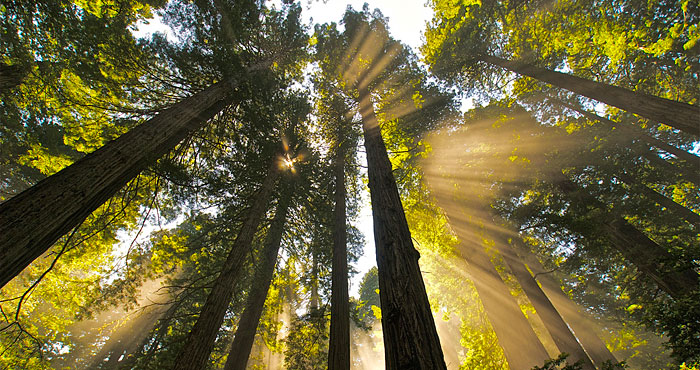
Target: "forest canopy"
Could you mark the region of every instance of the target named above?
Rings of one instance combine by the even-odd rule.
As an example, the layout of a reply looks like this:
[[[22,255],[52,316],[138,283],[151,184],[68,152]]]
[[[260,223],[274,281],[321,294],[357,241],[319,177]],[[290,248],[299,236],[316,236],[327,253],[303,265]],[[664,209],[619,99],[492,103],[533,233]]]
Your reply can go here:
[[[348,5],[339,18],[317,23],[306,13],[330,10],[330,2],[239,0],[0,0],[0,369],[502,369],[525,370],[700,369],[700,3],[688,0],[503,0],[428,0],[420,47],[408,46],[380,4]],[[169,31],[143,34],[149,23]]]

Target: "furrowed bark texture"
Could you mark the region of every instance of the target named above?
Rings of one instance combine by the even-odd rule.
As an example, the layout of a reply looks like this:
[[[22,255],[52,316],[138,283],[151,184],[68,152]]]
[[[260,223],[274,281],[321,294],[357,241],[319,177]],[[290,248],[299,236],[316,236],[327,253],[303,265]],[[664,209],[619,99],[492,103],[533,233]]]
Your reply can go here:
[[[698,274],[691,268],[677,269],[671,266],[675,258],[668,251],[631,225],[625,219],[610,216],[601,221],[601,227],[614,248],[621,252],[624,258],[633,263],[635,267],[655,281],[660,288],[675,298],[680,298],[693,291],[698,289]],[[562,192],[578,203],[589,204],[605,212],[608,208],[594,197],[585,193],[585,190],[580,188],[559,171],[553,171],[553,182]]]
[[[261,187],[255,196],[251,207],[247,212],[246,218],[226,260],[223,269],[215,281],[196,323],[189,333],[184,345],[177,356],[174,368],[176,370],[198,370],[206,368],[206,364],[214,345],[215,339],[233,295],[236,281],[240,272],[241,267],[250,251],[253,238],[268,204],[276,180],[279,174],[277,161],[273,159],[273,163]]]
[[[582,370],[596,370],[595,366],[562,317],[540,287],[537,282],[520,259],[513,250],[509,243],[503,238],[498,238],[501,240],[496,240],[496,246],[503,257],[506,263],[535,309],[555,343],[560,352],[567,353],[571,356],[566,361],[572,363],[581,361]]]
[[[335,196],[333,242],[331,311],[328,370],[350,370],[350,345],[349,322],[350,318],[348,284],[346,216],[345,159],[345,145],[341,142],[335,160]]]
[[[374,231],[379,279],[385,354],[386,369],[446,369],[444,359],[418,262],[419,255],[413,246],[411,237],[386,149],[374,111],[369,91],[362,87],[359,91],[359,108],[363,123],[365,146],[367,154],[369,186],[371,196]]]
[[[687,208],[641,183],[640,183],[633,177],[623,173],[615,175],[624,182],[632,187],[636,190],[638,190],[646,197],[664,207],[678,216],[697,227],[700,227],[700,215]]]
[[[700,136],[700,107],[680,102],[641,93],[559,72],[550,70],[519,61],[512,61],[489,55],[484,55],[477,58],[480,60],[509,70],[522,75],[528,76],[587,97],[641,116],[656,122],[662,123],[696,136]]]
[[[278,203],[278,207],[268,232],[260,265],[256,271],[251,290],[247,299],[246,306],[240,318],[239,322],[224,369],[229,370],[245,370],[254,341],[257,329],[274,272],[290,201],[289,197],[283,195]]]
[[[230,84],[218,83],[180,102],[60,171],[10,199],[0,205],[0,288],[46,251],[62,236],[78,225],[89,215],[144,169],[173,148],[181,141],[221,110],[227,103]]]
[[[531,269],[542,286],[543,290],[549,298],[551,302],[574,332],[577,338],[595,364],[600,368],[607,360],[614,364],[618,362],[614,356],[596,333],[596,326],[591,318],[590,319],[586,313],[579,309],[578,305],[571,300],[562,290],[561,284],[546,270],[535,256],[524,246],[516,239],[519,246],[518,250],[524,253],[526,262]]]

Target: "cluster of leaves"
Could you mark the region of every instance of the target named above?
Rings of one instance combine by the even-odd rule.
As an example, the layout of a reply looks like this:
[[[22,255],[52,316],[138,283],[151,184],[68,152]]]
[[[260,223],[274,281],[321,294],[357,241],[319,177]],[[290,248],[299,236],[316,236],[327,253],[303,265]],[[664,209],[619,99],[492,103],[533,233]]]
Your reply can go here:
[[[564,370],[580,370],[582,367],[581,363],[577,362],[572,364],[566,361],[569,355],[565,353],[561,353],[557,358],[547,360],[542,366],[536,366],[531,369],[534,370],[553,370],[557,369]],[[601,366],[601,370],[623,370],[627,368],[624,362],[613,364],[610,362],[606,362]]]
[[[283,353],[286,368],[324,368],[327,355],[334,184],[333,163],[345,162],[349,220],[357,219],[361,186],[357,147],[360,137],[356,116],[360,91],[369,90],[421,260],[433,308],[459,340],[461,368],[501,369],[508,365],[473,284],[465,284],[464,267],[456,256],[458,241],[437,201],[446,199],[476,216],[484,208],[497,213],[557,275],[572,298],[605,323],[610,342],[629,352],[631,366],[663,366],[663,357],[645,360],[630,353],[643,346],[655,347],[662,339],[640,329],[625,329],[640,322],[665,335],[677,361],[698,362],[698,291],[678,299],[658,288],[658,281],[632,262],[610,240],[610,224],[620,221],[657,245],[666,269],[696,271],[700,253],[696,218],[700,209],[697,164],[679,157],[659,142],[687,152],[697,144],[694,137],[572,95],[529,78],[511,76],[479,59],[488,55],[511,58],[678,101],[697,103],[699,87],[698,5],[690,1],[491,1],[431,0],[436,15],[425,33],[424,60],[442,81],[436,83],[411,51],[389,36],[387,21],[379,11],[346,11],[341,32],[335,24],[317,25],[311,38],[300,22],[300,5],[285,3],[280,11],[260,1],[49,1],[35,3],[0,1],[1,98],[0,111],[0,201],[79,159],[175,102],[220,81],[233,82],[232,104],[128,185],[1,291],[0,364],[6,367],[124,367],[154,369],[171,367],[198,315],[271,165],[283,151],[286,173],[273,199],[292,198],[276,274],[265,305],[251,367],[263,367],[254,358]],[[244,266],[208,364],[213,369],[224,363],[259,261],[276,201],[270,205]],[[376,268],[365,275],[352,314],[358,327],[368,331],[381,319]],[[136,40],[129,30],[151,15],[154,6],[179,37],[174,42],[159,34],[148,40]],[[460,141],[449,152],[454,167],[430,168],[435,142],[426,136],[431,130]],[[491,104],[460,116],[446,87],[479,96]],[[347,226],[350,263],[356,260],[364,240],[356,228]],[[516,284],[511,284],[524,312],[533,311]],[[474,233],[478,245],[493,245],[487,232]],[[564,365],[565,355],[535,369],[551,369]],[[513,280],[505,267],[498,267],[507,284]],[[303,80],[309,61],[314,72],[311,80]],[[126,319],[139,306],[138,319]],[[564,182],[576,188],[562,191]]]
[[[616,320],[609,330],[624,333],[623,325],[641,322],[667,336],[676,361],[697,361],[697,319],[680,320],[681,315],[697,310],[693,293],[686,298],[674,299],[661,292],[654,281],[612,247],[608,223],[615,219],[632,226],[666,253],[662,263],[677,271],[697,271],[698,246],[697,213],[697,169],[690,170],[693,154],[683,155],[694,148],[697,138],[546,85],[530,77],[512,76],[506,71],[482,61],[481,56],[492,55],[513,59],[665,98],[696,104],[698,87],[696,33],[697,4],[682,2],[639,3],[632,1],[539,3],[514,1],[474,2],[432,1],[435,15],[428,27],[423,54],[432,71],[467,94],[478,95],[491,106],[469,112],[462,121],[475,143],[466,150],[472,154],[463,170],[468,170],[464,177],[485,182],[477,197],[486,197],[495,209],[522,233],[547,266],[567,276],[564,281],[570,294],[598,317]],[[577,187],[576,192],[564,192],[559,184],[565,178]],[[665,364],[635,364],[632,358],[630,364],[645,367]],[[647,336],[637,330],[635,336]]]

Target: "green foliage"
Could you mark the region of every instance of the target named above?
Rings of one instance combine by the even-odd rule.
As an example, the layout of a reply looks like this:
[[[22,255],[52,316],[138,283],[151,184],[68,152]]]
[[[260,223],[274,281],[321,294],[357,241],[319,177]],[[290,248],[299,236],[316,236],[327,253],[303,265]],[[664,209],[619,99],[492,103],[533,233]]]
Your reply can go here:
[[[289,334],[286,339],[285,362],[285,368],[292,370],[300,370],[305,369],[318,370],[327,368],[328,336],[327,320],[323,318],[322,312],[313,310],[308,314],[298,318],[292,322]]]
[[[371,328],[376,321],[381,317],[377,315],[380,311],[380,307],[378,271],[376,267],[372,267],[363,277],[359,289],[359,298],[351,309],[351,316],[357,326],[367,330]]]
[[[171,367],[207,296],[273,156],[283,149],[295,154],[292,173],[286,174],[294,200],[275,280],[269,292],[256,341],[258,358],[283,355],[289,369],[324,369],[327,355],[333,184],[332,163],[342,144],[345,149],[349,220],[357,219],[361,187],[357,148],[361,136],[355,116],[358,87],[370,89],[422,267],[433,312],[458,343],[452,343],[462,369],[505,369],[508,363],[455,249],[457,240],[437,199],[446,197],[461,207],[485,205],[517,228],[530,247],[563,284],[567,293],[603,324],[608,345],[634,368],[667,368],[659,336],[640,327],[640,322],[665,337],[676,361],[697,365],[700,339],[698,292],[672,299],[612,248],[602,227],[613,218],[621,218],[669,252],[668,268],[696,268],[700,252],[697,226],[683,220],[643,192],[648,188],[697,214],[700,207],[696,165],[649,143],[648,136],[689,152],[697,146],[697,139],[523,77],[504,81],[505,72],[478,62],[479,55],[494,54],[675,100],[698,104],[698,3],[690,1],[512,1],[430,0],[435,15],[427,30],[422,59],[443,82],[432,78],[409,49],[390,37],[387,19],[377,10],[346,11],[341,33],[335,24],[315,25],[312,37],[301,23],[301,5],[284,2],[280,10],[257,1],[116,1],[52,0],[39,2],[0,1],[0,67],[14,70],[15,81],[0,93],[0,202],[67,166],[180,99],[220,80],[236,80],[236,103],[119,192],[2,290],[0,297],[0,368],[101,367],[118,352],[101,351],[119,338],[119,329],[144,306],[143,287],[158,282],[168,298],[152,322],[130,332],[138,343],[124,350],[124,368],[158,369]],[[248,257],[209,362],[210,369],[222,365],[246,295],[266,231],[263,227],[256,237],[256,251]],[[375,268],[364,276],[352,313],[358,328],[376,328],[381,314]],[[136,41],[129,29],[159,10],[179,38],[174,43],[161,36]],[[458,118],[450,90],[493,103]],[[579,187],[577,199],[561,192],[551,181],[552,172],[562,172]],[[355,261],[365,240],[354,227],[348,227],[350,262]],[[444,147],[455,167],[431,169],[431,156]],[[578,369],[562,355],[534,369]],[[597,122],[572,111],[572,107],[597,112],[610,122]],[[304,80],[309,62],[315,62],[310,83]],[[263,361],[251,361],[251,367],[264,368]],[[604,369],[624,368],[610,363]],[[634,178],[630,184],[620,174]]]
[[[583,367],[580,361],[572,364],[566,361],[569,355],[565,353],[561,353],[558,357],[554,359],[550,359],[545,362],[543,366],[536,366],[531,369],[533,370],[579,370]],[[609,361],[607,361],[601,366],[601,370],[622,370],[627,368],[627,365],[623,362],[614,364]]]

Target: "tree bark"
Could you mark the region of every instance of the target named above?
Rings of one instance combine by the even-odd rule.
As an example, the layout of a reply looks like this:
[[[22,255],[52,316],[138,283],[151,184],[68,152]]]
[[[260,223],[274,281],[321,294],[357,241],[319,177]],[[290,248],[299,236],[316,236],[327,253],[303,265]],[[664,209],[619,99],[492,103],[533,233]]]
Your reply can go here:
[[[540,340],[537,336],[510,292],[509,288],[504,283],[484,249],[482,245],[467,245],[467,242],[461,242],[458,248],[461,257],[467,262],[471,277],[488,318],[503,350],[510,369],[515,370],[529,370],[534,366],[542,364],[550,357]]]
[[[256,271],[251,290],[248,296],[245,308],[241,316],[225,366],[223,370],[245,370],[254,341],[257,329],[274,272],[290,201],[288,196],[282,195],[278,204],[278,208],[271,224],[267,235],[260,266]]]
[[[673,267],[674,257],[666,250],[621,218],[612,216],[607,211],[607,207],[594,197],[586,193],[560,171],[552,171],[553,183],[574,202],[588,204],[604,212],[604,219],[599,220],[601,228],[606,231],[606,235],[614,248],[621,252],[624,258],[633,263],[636,268],[656,282],[660,288],[675,298],[680,298],[693,291],[698,289],[698,275],[693,269],[688,267],[680,269]]]
[[[512,61],[489,55],[481,55],[477,59],[506,69],[522,75],[528,76],[601,102],[667,125],[693,135],[700,136],[700,107],[680,102],[629,90],[622,88],[543,68],[520,61]]]
[[[333,242],[331,310],[328,370],[350,370],[350,343],[349,322],[350,318],[348,284],[347,244],[346,225],[346,212],[345,163],[346,148],[341,137],[335,160],[335,197]]]
[[[4,92],[20,85],[29,73],[29,69],[23,67],[19,65],[10,65],[0,62],[0,93]]]
[[[365,145],[367,156],[369,185],[372,205],[373,221],[379,279],[386,367],[387,370],[402,369],[446,369],[443,355],[418,262],[419,254],[413,246],[411,237],[386,149],[375,114],[369,91],[365,88],[359,88],[359,109],[362,117]]]
[[[231,82],[216,84],[180,102],[60,171],[10,199],[0,205],[0,287],[4,285],[45,252],[62,236],[78,225],[89,215],[144,169],[173,148],[188,135],[199,128],[229,103],[228,93],[231,89]]]
[[[511,370],[529,370],[534,366],[543,364],[550,357],[545,348],[497,271],[481,243],[483,238],[479,229],[490,220],[488,215],[484,214],[482,206],[471,199],[467,199],[468,204],[444,196],[437,199],[439,205],[445,212],[450,226],[455,232],[460,241],[457,247],[457,252],[465,264],[482,304]],[[466,208],[471,213],[465,214]]]
[[[691,168],[691,171],[683,167],[677,166],[660,157],[658,153],[650,148],[649,149],[641,152],[641,156],[647,160],[653,169],[657,171],[665,171],[668,173],[679,173],[683,176],[683,180],[686,180],[700,186],[700,172],[694,172]]]
[[[232,299],[236,281],[240,272],[240,269],[251,249],[251,243],[263,215],[268,206],[270,197],[279,174],[277,159],[275,157],[267,175],[254,199],[251,207],[247,212],[246,218],[226,260],[223,269],[214,282],[212,290],[209,294],[198,319],[188,336],[183,347],[176,358],[174,370],[199,370],[205,368],[216,338],[217,333],[221,325],[227,309]]]
[[[549,99],[560,105],[573,110],[591,120],[598,121],[605,124],[608,128],[619,127],[624,131],[631,133],[635,136],[640,138],[649,144],[668,153],[673,155],[677,158],[684,161],[693,168],[695,177],[699,176],[700,170],[700,158],[696,155],[671,145],[627,124],[622,124],[614,122],[606,118],[579,108],[555,98],[547,97]]]
[[[687,208],[641,183],[631,176],[623,173],[620,173],[615,176],[635,189],[639,190],[646,197],[664,207],[678,216],[681,217],[696,227],[700,227],[700,215]]]
[[[573,363],[581,361],[582,370],[596,370],[594,364],[569,328],[566,322],[540,287],[537,282],[503,236],[496,239],[496,247],[520,285],[537,312],[560,352],[566,353],[570,355],[566,362]]]
[[[519,250],[523,251],[527,264],[533,271],[537,280],[540,284],[554,306],[574,332],[577,338],[595,364],[600,367],[607,361],[614,364],[618,362],[617,360],[604,343],[595,332],[595,326],[591,319],[563,292],[561,284],[547,272],[537,258],[525,247],[516,239],[519,246]]]

